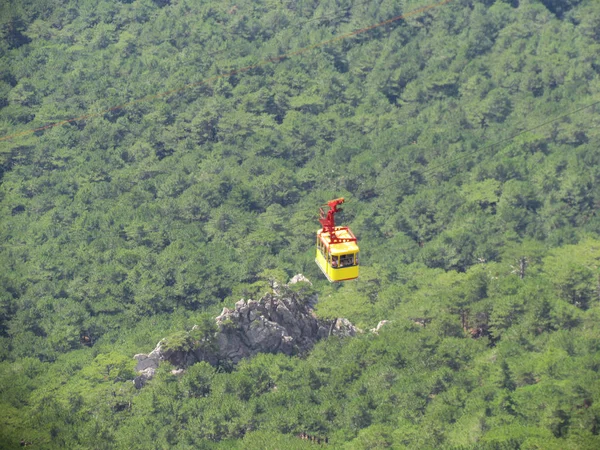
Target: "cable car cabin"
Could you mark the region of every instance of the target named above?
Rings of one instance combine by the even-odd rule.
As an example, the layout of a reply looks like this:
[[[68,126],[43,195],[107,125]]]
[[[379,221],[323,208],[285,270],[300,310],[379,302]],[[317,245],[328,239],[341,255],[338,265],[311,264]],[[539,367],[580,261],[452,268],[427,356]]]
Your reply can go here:
[[[344,281],[354,279],[358,277],[359,270],[358,261],[358,253],[359,249],[354,236],[350,230],[346,227],[335,227],[335,231],[336,235],[344,239],[354,239],[347,242],[331,243],[331,233],[324,233],[322,229],[317,232],[317,243],[316,262],[330,282]]]
[[[359,271],[358,256],[359,248],[357,244],[357,239],[348,227],[340,226],[335,226],[334,215],[342,210],[337,208],[338,205],[343,203],[345,199],[341,198],[328,202],[329,210],[326,214],[321,207],[320,212],[320,221],[323,226],[317,233],[317,239],[316,262],[330,282],[334,282],[357,279]]]

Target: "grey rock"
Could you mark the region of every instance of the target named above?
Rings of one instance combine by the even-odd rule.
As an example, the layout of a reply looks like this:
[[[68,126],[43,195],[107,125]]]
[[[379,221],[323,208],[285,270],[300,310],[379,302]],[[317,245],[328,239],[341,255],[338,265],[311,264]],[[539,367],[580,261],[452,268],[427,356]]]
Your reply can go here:
[[[312,285],[308,278],[307,278],[302,274],[298,274],[293,277],[290,280],[288,284],[295,284],[299,282],[306,282]]]
[[[248,318],[250,322],[252,322],[256,320],[257,320],[258,317],[261,317],[260,312],[256,310],[250,310]]]
[[[312,307],[318,300],[316,295],[306,296],[294,292],[287,286],[300,282],[311,283],[305,276],[298,274],[290,280],[289,284],[281,286],[276,292],[266,294],[259,300],[238,300],[234,309],[224,308],[221,314],[214,319],[218,329],[210,346],[202,345],[187,351],[163,350],[161,341],[149,355],[139,354],[134,356],[138,363],[136,369],[139,374],[135,381],[136,387],[141,387],[150,379],[161,361],[168,361],[179,369],[183,369],[197,362],[206,361],[212,365],[225,364],[236,364],[243,359],[251,357],[259,353],[281,353],[292,355],[305,352],[312,348],[317,341],[331,336],[350,337],[362,332],[346,319],[328,320],[317,319]]]
[[[222,312],[221,315],[217,316],[216,320],[218,321],[220,320],[224,320],[227,314],[231,313],[231,310],[228,308],[224,307]]]
[[[335,322],[332,332],[332,335],[343,337],[352,337],[359,333],[363,331],[354,326],[351,322],[344,318],[338,318]]]
[[[153,351],[149,354],[148,353],[148,358],[155,359],[160,359],[162,355],[161,349],[163,344],[163,343],[162,339],[157,345]]]
[[[157,344],[154,350],[147,355],[143,354],[136,354],[134,357],[138,362],[135,368],[136,372],[142,372],[147,369],[157,369],[161,358],[161,349],[162,341]]]
[[[139,375],[133,380],[134,386],[138,389],[142,388],[147,382],[153,378],[156,369],[152,368],[149,367],[139,372]]]
[[[150,358],[146,355],[143,355],[146,357],[143,359],[138,359],[138,362],[135,368],[136,371],[140,372],[145,370],[149,368],[156,369],[158,368],[159,364],[159,360],[154,358]]]

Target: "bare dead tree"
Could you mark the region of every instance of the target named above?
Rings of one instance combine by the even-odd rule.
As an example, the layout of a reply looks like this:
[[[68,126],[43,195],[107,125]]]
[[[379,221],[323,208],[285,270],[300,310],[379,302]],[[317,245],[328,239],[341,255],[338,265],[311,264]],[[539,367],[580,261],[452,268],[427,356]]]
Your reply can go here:
[[[528,260],[525,256],[521,256],[518,260],[518,267],[513,266],[511,265],[512,270],[511,273],[515,274],[519,274],[518,275],[520,279],[524,279],[526,272],[526,271],[528,264]]]
[[[527,258],[523,256],[519,259],[519,275],[520,279],[524,279],[525,275],[525,271],[528,264]]]

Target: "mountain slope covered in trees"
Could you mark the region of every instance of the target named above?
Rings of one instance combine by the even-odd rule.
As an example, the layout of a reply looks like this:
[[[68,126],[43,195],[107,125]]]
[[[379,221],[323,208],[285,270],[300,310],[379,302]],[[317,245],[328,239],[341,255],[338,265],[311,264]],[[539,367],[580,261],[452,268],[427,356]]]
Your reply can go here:
[[[600,447],[600,212],[600,68],[600,5],[594,0],[457,0],[344,39],[318,44],[428,5],[424,0],[245,0],[226,2],[170,0],[3,0],[0,12],[0,441],[11,449],[23,443],[45,448],[313,448],[296,434],[326,437],[333,448],[557,448],[594,449]],[[377,334],[323,341],[307,356],[260,355],[234,369],[197,364],[178,378],[166,367],[142,390],[133,389],[133,354],[150,350],[159,339],[203,323],[240,298],[255,298],[299,271],[309,277],[319,298],[317,314],[323,318],[344,317],[366,330],[384,319],[392,321]],[[329,285],[313,262],[317,206],[341,195],[348,199],[342,219],[361,240],[361,278],[355,282]],[[32,129],[82,116],[89,117],[31,133]]]

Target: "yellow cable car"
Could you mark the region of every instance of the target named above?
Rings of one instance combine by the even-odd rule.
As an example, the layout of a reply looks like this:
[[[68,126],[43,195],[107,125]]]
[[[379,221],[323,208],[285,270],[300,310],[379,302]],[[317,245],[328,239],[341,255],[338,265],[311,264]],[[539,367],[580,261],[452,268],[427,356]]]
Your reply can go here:
[[[356,279],[359,273],[359,267],[358,256],[359,248],[357,244],[357,239],[348,227],[340,226],[335,226],[335,221],[334,217],[336,213],[342,211],[336,207],[344,202],[344,198],[340,198],[328,202],[329,209],[326,214],[322,207],[320,210],[320,221],[322,228],[317,231],[317,237],[316,262],[327,278],[331,282],[335,282]]]

